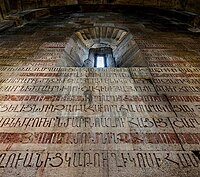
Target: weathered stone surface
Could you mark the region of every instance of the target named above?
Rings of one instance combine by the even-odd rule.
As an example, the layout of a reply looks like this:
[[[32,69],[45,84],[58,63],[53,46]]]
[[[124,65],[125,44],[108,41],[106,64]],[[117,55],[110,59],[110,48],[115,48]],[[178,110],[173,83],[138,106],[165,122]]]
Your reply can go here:
[[[199,61],[200,57],[199,48],[200,42],[198,34],[190,32],[177,21],[160,16],[156,17],[151,14],[125,14],[111,13],[85,13],[63,14],[40,18],[38,21],[33,21],[20,27],[14,27],[4,31],[0,36],[0,144],[0,177],[70,177],[74,176],[79,177],[145,177],[159,176],[168,177],[200,177],[199,161],[200,139],[200,94],[200,79]],[[81,63],[87,59],[88,51],[93,45],[97,47],[108,45],[113,49],[113,58],[120,62],[116,63],[119,67],[104,68],[82,67]],[[172,2],[170,6],[167,1],[130,1],[134,4],[157,5],[168,8],[173,6],[185,8],[186,4]],[[48,5],[47,1],[22,1],[24,8],[31,8],[32,4],[44,6]],[[91,1],[48,1],[51,5],[63,5],[71,3],[91,3]],[[100,3],[121,4],[126,1],[93,1],[93,3]],[[139,52],[142,57],[136,57]]]

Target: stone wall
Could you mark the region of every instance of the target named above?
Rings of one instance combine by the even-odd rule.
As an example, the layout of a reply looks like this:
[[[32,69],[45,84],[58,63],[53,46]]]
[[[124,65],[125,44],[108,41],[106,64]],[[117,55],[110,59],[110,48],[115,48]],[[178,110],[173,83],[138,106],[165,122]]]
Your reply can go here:
[[[143,16],[135,14],[124,15],[119,13],[86,13],[60,14],[56,16],[43,17],[19,27],[13,27],[0,34],[0,162],[0,177],[95,177],[151,177],[155,176],[172,177],[199,177],[200,171],[199,165],[200,135],[200,86],[200,47],[199,33],[195,33],[188,30],[189,26],[176,20],[144,13]],[[88,29],[92,26],[112,26],[116,28],[122,27],[128,30],[143,55],[143,59],[148,64],[144,67],[95,68],[73,67],[58,67],[59,62],[67,59],[64,54],[74,34],[82,29]],[[81,51],[77,45],[75,54]]]

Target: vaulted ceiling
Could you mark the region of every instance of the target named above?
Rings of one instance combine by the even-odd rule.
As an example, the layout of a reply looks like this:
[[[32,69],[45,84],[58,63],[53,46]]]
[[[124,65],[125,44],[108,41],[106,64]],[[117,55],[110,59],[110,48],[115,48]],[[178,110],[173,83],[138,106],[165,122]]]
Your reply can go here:
[[[18,11],[37,8],[41,8],[58,6],[77,5],[86,5],[90,4],[92,5],[96,4],[109,5],[120,5],[147,6],[163,8],[172,9],[186,10],[187,11],[195,12],[199,13],[200,11],[200,0],[0,0],[2,13],[10,11]]]
[[[81,12],[100,11],[135,12],[140,12],[145,13],[149,11],[149,10],[154,13],[158,14],[159,13],[166,13],[163,15],[170,15],[170,18],[181,18],[187,23],[191,25],[199,27],[200,23],[200,0],[0,0],[0,21],[10,20],[14,22],[17,26],[25,23],[23,22],[29,21],[38,17],[51,14],[57,15],[62,12],[66,13]],[[195,25],[192,25],[196,19]]]

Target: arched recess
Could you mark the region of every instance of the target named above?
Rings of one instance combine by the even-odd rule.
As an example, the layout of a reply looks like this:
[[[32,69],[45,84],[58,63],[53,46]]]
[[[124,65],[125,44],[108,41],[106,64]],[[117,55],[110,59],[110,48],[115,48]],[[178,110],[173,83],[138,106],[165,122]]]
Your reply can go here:
[[[108,67],[135,67],[133,66],[142,67],[147,65],[140,50],[137,44],[134,39],[133,35],[126,29],[119,28],[114,26],[103,26],[98,26],[87,28],[81,29],[74,33],[74,34],[70,39],[67,44],[65,48],[64,55],[61,62],[59,64],[60,66],[77,67],[83,67],[81,66],[90,67],[94,67],[94,63],[92,55],[90,53],[91,49],[106,49],[106,51],[109,47],[112,51],[112,55],[114,62],[107,62],[113,64],[108,65]]]

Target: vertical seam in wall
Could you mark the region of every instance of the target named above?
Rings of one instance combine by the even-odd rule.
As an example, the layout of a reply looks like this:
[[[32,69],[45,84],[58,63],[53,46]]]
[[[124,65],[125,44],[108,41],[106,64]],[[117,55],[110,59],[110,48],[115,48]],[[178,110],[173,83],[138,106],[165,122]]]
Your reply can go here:
[[[170,124],[176,136],[183,151],[185,151],[185,150],[182,144],[180,139],[177,134],[177,133],[169,117],[167,117]],[[162,94],[166,99],[171,109],[175,115],[175,117],[179,117],[178,116],[176,112],[173,107],[166,94]],[[151,76],[151,78],[149,80],[150,82],[153,86],[158,96],[159,95],[160,95],[158,91],[157,90],[157,89],[152,80],[153,76],[150,70],[149,65],[149,63],[147,67]]]
[[[148,79],[150,83],[151,83],[154,88],[155,91],[157,95],[160,95],[158,91],[157,90],[156,86],[154,84],[152,78],[153,80],[153,76],[150,70],[149,66],[149,62],[147,61],[146,60],[148,70],[150,74],[150,78]]]

